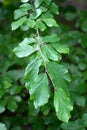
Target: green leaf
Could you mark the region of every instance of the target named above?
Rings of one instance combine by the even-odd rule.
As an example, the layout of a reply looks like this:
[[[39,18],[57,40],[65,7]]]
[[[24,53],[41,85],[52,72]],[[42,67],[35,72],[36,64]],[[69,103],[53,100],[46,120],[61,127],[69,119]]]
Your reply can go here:
[[[70,82],[70,76],[67,69],[62,65],[55,62],[50,61],[47,63],[47,67],[46,65],[48,73],[51,80],[55,88],[59,88],[65,90],[65,91],[68,95],[67,81]]]
[[[26,3],[24,4],[22,4],[19,9],[15,10],[14,13],[14,18],[15,20],[23,16],[28,14],[28,11],[32,9],[30,4]]]
[[[35,24],[36,24],[35,20],[29,19],[27,19],[27,24],[30,28],[34,28]]]
[[[86,20],[82,23],[81,28],[82,30],[87,33],[87,20]]]
[[[10,112],[15,112],[18,106],[17,105],[16,101],[12,98],[10,99],[9,100],[7,106],[8,110],[12,111]]]
[[[25,15],[27,15],[27,10],[23,9],[18,9],[14,11],[14,18],[15,20]]]
[[[0,113],[3,113],[5,110],[6,102],[5,98],[4,100],[0,100]]]
[[[0,130],[7,130],[7,129],[4,123],[0,123]]]
[[[38,8],[44,0],[35,0],[34,4],[36,8]]]
[[[20,45],[24,44],[22,45],[26,44],[28,45],[29,44],[36,43],[36,40],[35,39],[30,37],[31,38],[27,37],[26,38],[25,37],[23,41],[18,44],[22,44]]]
[[[87,128],[87,113],[83,113],[81,120],[85,127]]]
[[[55,27],[59,26],[58,25],[56,21],[54,19],[50,18],[45,18],[41,20],[49,27],[57,26]]]
[[[58,42],[59,41],[59,37],[55,34],[53,34],[50,36],[41,37],[43,43],[45,43],[50,42],[48,43],[53,42]]]
[[[38,19],[36,23],[36,27],[42,31],[44,31],[46,28],[45,24],[40,20]]]
[[[52,43],[52,45],[56,50],[56,51],[60,53],[69,54],[69,49],[66,45],[58,43]]]
[[[16,48],[14,48],[13,52],[20,58],[26,57],[30,55],[36,51],[37,49],[36,45],[35,47],[33,47],[24,43],[23,44],[19,44]]]
[[[54,50],[54,47],[53,49],[51,45],[45,45],[41,47],[42,53],[45,55],[43,56],[47,56],[45,57],[51,60],[56,61],[61,60],[61,56]]]
[[[44,0],[44,3],[48,5],[50,4],[52,0]]]
[[[37,108],[41,106],[42,106],[47,103],[50,95],[50,92],[48,84],[48,79],[46,74],[44,73],[43,73],[39,75],[36,80],[32,85],[29,92],[30,92],[31,98],[32,100],[33,98],[35,108]]]
[[[28,87],[34,80],[35,82],[35,80],[37,77],[39,72],[39,68],[41,65],[41,59],[36,59],[34,60],[30,63],[28,65],[25,70],[25,72],[24,77],[27,82],[28,82]]]
[[[20,18],[20,19],[16,21],[11,24],[12,30],[16,30],[16,29],[24,24],[27,19],[26,17],[24,17]]]
[[[67,123],[69,119],[71,116],[70,115],[70,111],[74,110],[73,109],[72,105],[71,104],[70,99],[66,94],[63,89],[58,88],[58,89],[55,90],[54,97],[54,105],[58,119],[62,120],[62,121]]]
[[[78,119],[74,121],[70,121],[67,123],[62,123],[61,128],[64,130],[86,130],[84,127],[84,126],[81,121],[81,120]]]
[[[21,2],[25,3],[29,1],[30,0],[21,0]]]
[[[47,8],[46,8],[42,6],[41,7],[35,10],[30,16],[31,19],[37,19],[42,13],[47,11]]]
[[[58,9],[58,7],[53,1],[49,7],[50,12],[54,13],[55,14],[59,14]]]
[[[29,3],[25,3],[21,5],[20,4],[20,9],[24,9],[29,11],[30,10],[32,9],[31,5]]]
[[[20,93],[22,89],[22,86],[13,86],[10,90],[10,94],[13,95]]]

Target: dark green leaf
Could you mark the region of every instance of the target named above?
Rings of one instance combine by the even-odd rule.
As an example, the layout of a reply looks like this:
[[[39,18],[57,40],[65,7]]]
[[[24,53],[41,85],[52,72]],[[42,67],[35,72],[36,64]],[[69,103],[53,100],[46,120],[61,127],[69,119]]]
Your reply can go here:
[[[18,106],[17,105],[16,101],[12,98],[13,99],[9,99],[7,106],[7,107],[11,112],[15,112]]]
[[[44,3],[48,5],[50,4],[52,0],[44,0]]]

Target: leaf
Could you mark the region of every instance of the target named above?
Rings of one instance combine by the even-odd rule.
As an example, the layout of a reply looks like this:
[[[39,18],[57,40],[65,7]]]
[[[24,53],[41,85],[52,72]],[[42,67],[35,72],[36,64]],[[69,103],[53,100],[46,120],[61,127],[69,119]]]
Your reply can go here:
[[[24,44],[22,45],[27,44],[36,43],[36,40],[35,39],[30,37],[26,37],[26,39],[25,37],[23,41],[18,44],[22,44],[20,45]]]
[[[16,100],[15,102],[14,98],[10,98],[12,99],[9,99],[9,101],[7,105],[8,110],[12,111],[10,112],[15,112],[18,106],[17,105]]]
[[[67,69],[62,65],[55,62],[50,61],[48,62],[46,67],[50,78],[53,84],[56,89],[59,88],[65,90],[65,91],[68,95],[67,81],[70,82],[70,76]]]
[[[30,0],[21,0],[21,2],[25,3],[29,1]]]
[[[48,5],[50,4],[52,0],[44,0],[44,3]]]
[[[24,44],[19,44],[18,46],[14,48],[13,52],[20,58],[26,57],[30,55],[36,51],[37,49],[37,47],[33,47],[29,45],[22,43]]]
[[[25,24],[26,18],[27,17],[24,17],[20,18],[20,19],[16,21],[11,24],[12,30],[15,30],[22,25],[23,25],[24,22]]]
[[[41,65],[41,59],[35,59],[30,63],[29,63],[25,70],[25,72],[24,77],[27,82],[28,82],[28,86],[33,82],[34,82],[37,77],[39,72],[39,68]]]
[[[3,113],[5,111],[6,101],[7,100],[0,100],[0,113]]]
[[[31,99],[35,102],[34,103],[35,108],[37,108],[41,106],[42,106],[47,103],[50,95],[50,90],[49,89],[47,75],[45,73],[41,73],[43,74],[40,74],[36,80],[32,85],[29,92],[30,92]]]
[[[55,27],[59,26],[58,25],[56,21],[54,19],[50,18],[45,18],[41,20],[49,27],[57,26]]]
[[[58,43],[52,43],[52,45],[56,50],[56,51],[60,53],[69,54],[69,49],[66,45]]]
[[[34,28],[35,24],[36,24],[35,20],[29,19],[27,19],[27,24],[30,28]]]
[[[44,0],[35,0],[34,4],[36,8],[38,8]]]
[[[47,8],[46,8],[42,6],[41,7],[35,10],[30,16],[31,19],[35,19],[39,17],[42,13],[47,11]]]
[[[10,90],[10,94],[13,95],[20,93],[23,88],[21,87],[23,86],[13,86]]]
[[[14,18],[15,20],[25,15],[27,15],[27,10],[23,9],[18,9],[14,11]]]
[[[81,120],[81,121],[87,129],[87,113],[83,113]]]
[[[14,18],[15,20],[23,16],[28,14],[28,11],[32,9],[30,4],[26,3],[24,4],[22,4],[19,9],[15,10],[14,13]]]
[[[74,110],[73,109],[72,105],[71,104],[70,99],[65,93],[63,89],[57,88],[59,89],[55,90],[54,97],[54,105],[58,119],[62,120],[62,121],[67,123],[69,119],[71,116],[70,115],[70,111]]]
[[[46,57],[47,58],[54,61],[57,61],[61,59],[61,57],[54,49],[54,47],[53,49],[51,45],[45,45],[41,47],[42,52]]]
[[[32,9],[31,5],[29,3],[25,3],[21,5],[20,4],[20,9],[24,9],[29,11],[30,10]]]
[[[87,20],[86,20],[82,23],[81,28],[82,30],[87,33]]]
[[[81,120],[78,119],[74,121],[70,121],[67,123],[62,123],[61,128],[64,130],[86,130],[84,127],[83,122],[82,124]]]
[[[38,19],[36,23],[36,27],[42,31],[44,31],[46,28],[45,24],[40,20]]]
[[[55,42],[59,41],[59,37],[55,34],[53,34],[50,36],[41,37],[43,43],[45,43],[50,42],[48,43],[52,42]]]
[[[54,13],[55,14],[59,14],[58,9],[58,7],[53,1],[49,7],[50,12]]]
[[[0,130],[7,130],[7,129],[4,123],[0,123]]]

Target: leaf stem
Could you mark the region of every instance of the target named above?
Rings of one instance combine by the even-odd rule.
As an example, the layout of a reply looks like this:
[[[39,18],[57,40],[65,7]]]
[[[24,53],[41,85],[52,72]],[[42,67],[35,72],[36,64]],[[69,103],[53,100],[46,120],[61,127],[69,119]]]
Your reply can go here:
[[[38,38],[37,37],[38,43],[39,51],[41,55],[41,57],[44,63],[45,71],[46,69],[46,62],[45,62],[43,54],[41,50],[41,47],[40,47],[42,43],[41,40],[40,36],[39,31],[40,30],[36,29],[36,33]]]

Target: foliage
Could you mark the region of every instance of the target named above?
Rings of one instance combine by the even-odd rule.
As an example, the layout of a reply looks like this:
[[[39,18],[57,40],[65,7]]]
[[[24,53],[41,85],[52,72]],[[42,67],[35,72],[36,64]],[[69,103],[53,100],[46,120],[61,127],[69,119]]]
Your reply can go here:
[[[87,78],[86,70],[87,66],[86,65],[87,61],[86,56],[87,40],[86,36],[87,30],[86,22],[87,12],[85,11],[79,11],[74,8],[69,7],[65,7],[59,6],[59,12],[57,5],[53,1],[49,0],[35,0],[35,2],[30,1],[26,0],[21,0],[22,4],[20,3],[15,3],[10,6],[1,6],[0,11],[0,16],[2,25],[0,25],[1,28],[0,33],[0,62],[1,60],[0,69],[0,111],[1,115],[0,122],[0,129],[22,130],[31,128],[35,130],[45,130],[43,129],[52,130],[86,130],[87,126],[87,113],[86,106],[87,98],[86,94],[87,90],[86,82]],[[12,20],[13,12],[14,11],[14,16],[15,21],[11,24]],[[72,103],[74,107],[70,117],[70,112],[72,109]],[[17,30],[11,32],[10,27],[10,23],[12,27],[12,30]],[[63,15],[64,17],[62,21],[60,17]],[[17,58],[14,54],[15,53],[19,58]],[[66,21],[66,26],[64,22],[64,21]],[[61,123],[64,122],[69,122],[67,123]],[[70,47],[70,52],[68,51]],[[16,8],[15,12],[14,8]]]

